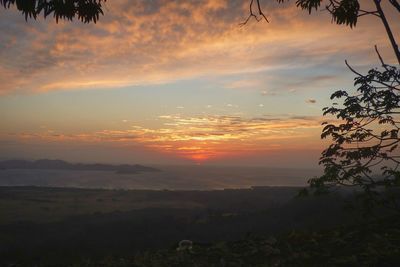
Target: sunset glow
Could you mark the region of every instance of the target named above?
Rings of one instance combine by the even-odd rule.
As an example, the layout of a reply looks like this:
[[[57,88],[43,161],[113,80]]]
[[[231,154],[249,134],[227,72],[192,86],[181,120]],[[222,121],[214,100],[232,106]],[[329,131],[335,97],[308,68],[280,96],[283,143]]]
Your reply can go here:
[[[182,163],[263,164],[279,153],[280,157],[300,158],[311,151],[313,156],[297,164],[316,165],[324,143],[320,140],[321,122],[333,119],[322,117],[321,109],[330,104],[329,94],[337,89],[352,87],[353,79],[343,63],[347,59],[363,71],[377,61],[372,48],[377,43],[385,57],[390,54],[382,27],[372,19],[361,20],[355,30],[331,24],[328,14],[309,15],[299,10],[293,5],[278,6],[270,2],[266,7],[270,24],[252,21],[243,27],[239,26],[248,13],[246,1],[106,1],[106,12],[97,24],[61,22],[57,24],[51,20],[26,21],[14,10],[1,10],[0,25],[2,32],[0,39],[0,130],[1,158],[26,158],[53,157],[87,161],[106,161],[158,163],[171,162]],[[90,147],[92,152],[81,153],[80,147]]]

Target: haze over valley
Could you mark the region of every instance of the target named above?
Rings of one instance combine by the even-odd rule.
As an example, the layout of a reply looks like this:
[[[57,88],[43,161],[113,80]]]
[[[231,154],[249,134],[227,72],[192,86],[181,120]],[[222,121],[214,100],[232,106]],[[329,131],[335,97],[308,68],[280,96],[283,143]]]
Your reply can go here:
[[[212,166],[190,165],[173,166],[169,165],[156,165],[152,166],[132,165],[122,165],[92,164],[72,164],[62,161],[42,161],[33,162],[29,161],[6,161],[0,162],[0,186],[37,186],[91,188],[125,189],[180,190],[205,190],[250,188],[254,186],[294,186],[301,187],[307,185],[307,180],[322,173],[317,169],[301,169],[253,167]],[[103,169],[118,170],[116,172]]]

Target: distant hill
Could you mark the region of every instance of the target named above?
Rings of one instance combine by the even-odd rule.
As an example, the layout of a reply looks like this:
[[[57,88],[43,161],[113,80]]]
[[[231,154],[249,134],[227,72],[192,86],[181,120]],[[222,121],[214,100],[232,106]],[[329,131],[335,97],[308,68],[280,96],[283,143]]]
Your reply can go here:
[[[73,170],[108,171],[113,171],[119,174],[134,174],[144,172],[156,172],[161,171],[158,169],[137,164],[133,165],[123,164],[119,165],[103,164],[93,164],[71,163],[61,160],[56,160],[42,159],[37,161],[15,160],[0,161],[0,169],[43,169],[66,170]]]

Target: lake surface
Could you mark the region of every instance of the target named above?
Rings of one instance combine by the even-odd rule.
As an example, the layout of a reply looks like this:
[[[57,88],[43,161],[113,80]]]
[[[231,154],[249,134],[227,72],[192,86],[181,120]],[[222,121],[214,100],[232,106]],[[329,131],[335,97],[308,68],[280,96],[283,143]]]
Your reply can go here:
[[[117,174],[113,172],[105,171],[82,171],[60,170],[32,170],[14,169],[0,170],[0,186],[35,186],[58,187],[97,188],[116,189],[185,190],[207,190],[241,188],[248,188],[254,186],[305,186],[308,179],[321,174],[321,170],[311,169],[288,169],[253,167],[227,167],[205,166],[153,166],[161,170],[161,172],[151,172],[135,174]]]

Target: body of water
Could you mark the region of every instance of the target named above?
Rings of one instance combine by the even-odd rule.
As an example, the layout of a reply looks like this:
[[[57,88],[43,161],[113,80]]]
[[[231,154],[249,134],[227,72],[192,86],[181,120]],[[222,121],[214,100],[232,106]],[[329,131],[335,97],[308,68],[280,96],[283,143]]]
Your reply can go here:
[[[154,166],[162,171],[160,172],[150,172],[135,174],[117,174],[113,172],[105,171],[83,171],[61,170],[38,170],[12,169],[0,170],[0,186],[35,186],[58,187],[99,188],[118,189],[187,190],[207,190],[241,188],[248,188],[254,186],[305,186],[308,179],[321,174],[321,170],[309,169],[293,169],[273,168],[251,167],[227,167],[205,166]]]

